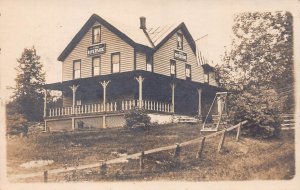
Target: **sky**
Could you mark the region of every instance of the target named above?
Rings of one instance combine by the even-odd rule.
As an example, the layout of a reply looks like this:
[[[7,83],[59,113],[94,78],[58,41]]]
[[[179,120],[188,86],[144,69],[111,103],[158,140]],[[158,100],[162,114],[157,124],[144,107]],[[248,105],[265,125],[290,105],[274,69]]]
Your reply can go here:
[[[286,10],[292,12],[298,19],[299,1],[295,0],[267,0],[263,1],[255,0],[165,0],[161,1],[155,0],[151,1],[141,0],[128,0],[124,1],[118,0],[86,0],[82,1],[74,0],[16,0],[12,1],[8,0],[0,0],[0,46],[1,50],[0,57],[0,95],[2,99],[8,99],[11,95],[11,91],[7,90],[6,87],[15,85],[14,80],[17,72],[13,69],[18,65],[16,59],[20,57],[24,48],[29,48],[33,46],[37,49],[37,54],[41,56],[41,61],[46,72],[46,83],[61,82],[61,62],[57,61],[57,58],[63,50],[92,14],[95,13],[104,18],[109,22],[110,19],[132,26],[139,27],[139,17],[144,15],[147,19],[147,26],[157,26],[184,22],[195,40],[202,36],[207,35],[204,39],[200,41],[205,49],[208,59],[214,62],[213,65],[221,62],[220,57],[223,55],[225,48],[230,48],[231,36],[231,29],[233,22],[233,15],[241,12],[250,11],[282,11]]]

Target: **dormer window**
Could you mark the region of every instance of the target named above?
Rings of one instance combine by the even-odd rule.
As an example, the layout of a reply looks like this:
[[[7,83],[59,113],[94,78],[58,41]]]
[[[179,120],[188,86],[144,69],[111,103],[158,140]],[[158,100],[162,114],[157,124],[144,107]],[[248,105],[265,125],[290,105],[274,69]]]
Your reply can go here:
[[[181,33],[177,33],[177,49],[182,50],[183,50],[183,34]]]
[[[99,26],[95,26],[97,27],[93,27],[92,34],[92,36],[93,42],[91,43],[95,44],[96,43],[100,43],[101,41],[101,27]]]

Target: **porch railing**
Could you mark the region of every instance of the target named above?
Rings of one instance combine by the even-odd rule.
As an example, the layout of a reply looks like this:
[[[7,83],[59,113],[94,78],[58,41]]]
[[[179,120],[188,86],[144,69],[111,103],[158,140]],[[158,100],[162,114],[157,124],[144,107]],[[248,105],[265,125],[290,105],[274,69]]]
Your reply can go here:
[[[101,104],[90,104],[75,106],[73,111],[73,107],[67,107],[49,108],[47,111],[47,117],[52,117],[74,115],[97,113],[106,112],[115,112],[123,110],[124,111],[131,110],[137,107],[140,107],[146,110],[152,111],[165,112],[172,112],[172,105],[173,104],[156,101],[148,100],[143,100],[141,103],[141,107],[139,100],[125,100],[121,101],[121,107],[118,107],[118,106],[117,102],[112,102],[106,103],[104,108],[104,104],[100,103]]]
[[[135,107],[139,107],[143,108],[143,109],[147,110],[163,112],[171,112],[172,109],[171,108],[172,105],[169,103],[162,102],[149,100],[142,100],[141,105],[141,106],[140,105],[140,101],[138,100],[124,100],[126,101],[122,101],[122,110],[130,110],[134,108]]]

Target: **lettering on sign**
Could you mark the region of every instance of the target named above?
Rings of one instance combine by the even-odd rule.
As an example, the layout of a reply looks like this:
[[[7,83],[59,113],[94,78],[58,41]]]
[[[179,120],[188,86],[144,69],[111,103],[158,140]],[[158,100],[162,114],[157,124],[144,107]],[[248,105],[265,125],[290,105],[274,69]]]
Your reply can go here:
[[[174,58],[178,60],[185,61],[186,63],[187,59],[187,53],[177,50],[174,50]]]
[[[91,46],[87,48],[87,55],[90,56],[96,55],[100,54],[105,53],[106,49],[106,44],[100,44],[92,46]]]

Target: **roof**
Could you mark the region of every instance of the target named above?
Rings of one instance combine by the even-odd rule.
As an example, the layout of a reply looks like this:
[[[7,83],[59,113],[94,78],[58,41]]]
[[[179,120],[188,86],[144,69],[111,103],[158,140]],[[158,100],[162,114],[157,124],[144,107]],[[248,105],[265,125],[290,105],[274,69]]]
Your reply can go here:
[[[83,26],[80,30],[73,38],[71,41],[59,56],[58,59],[60,61],[64,61],[64,60],[76,46],[92,26],[97,22],[104,26],[119,37],[121,38],[130,45],[135,48],[141,49],[145,51],[154,51],[158,49],[171,37],[180,29],[184,35],[188,42],[194,53],[196,52],[196,47],[195,42],[184,23],[179,24],[178,26],[174,25],[165,26],[149,28],[150,29],[143,30],[138,27],[132,27],[122,23],[116,21],[112,21],[108,22],[101,17],[95,14],[93,14]]]

